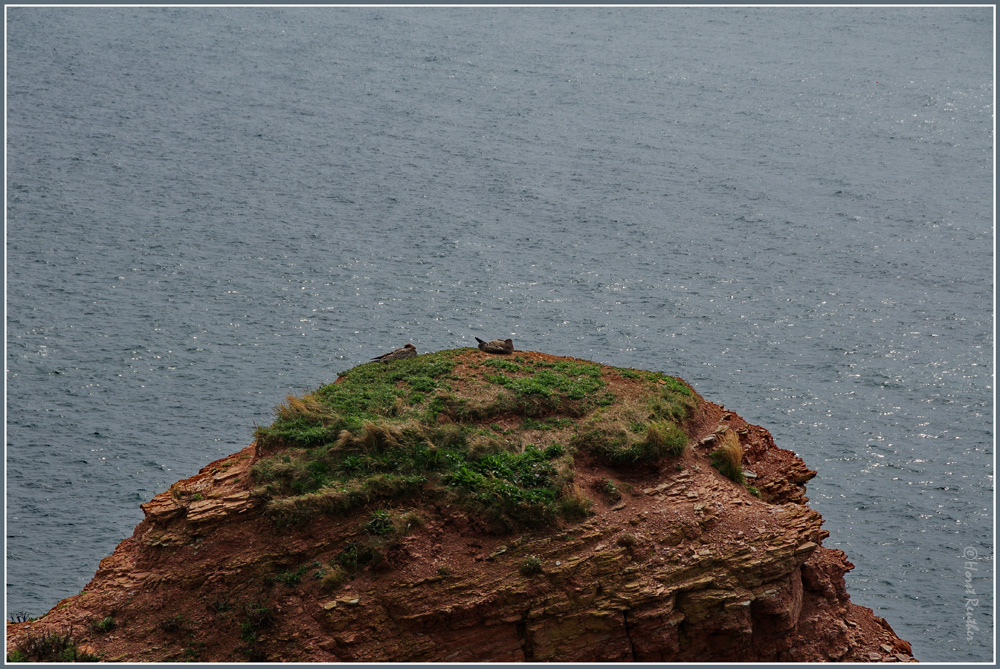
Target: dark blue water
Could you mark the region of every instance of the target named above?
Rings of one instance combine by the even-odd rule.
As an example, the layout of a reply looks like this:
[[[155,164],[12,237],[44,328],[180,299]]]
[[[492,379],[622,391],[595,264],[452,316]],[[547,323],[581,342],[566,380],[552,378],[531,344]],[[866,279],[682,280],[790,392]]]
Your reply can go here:
[[[411,340],[422,351],[470,345],[474,337],[512,337],[519,347],[681,375],[707,397],[770,429],[779,445],[796,451],[820,474],[809,486],[810,503],[825,516],[830,546],[844,549],[856,567],[847,578],[853,600],[886,617],[922,660],[990,660],[993,641],[993,8],[664,8],[626,9],[44,8],[7,8],[7,608],[39,615],[87,584],[99,562],[143,518],[138,505],[211,461],[244,447],[286,394],[311,390],[360,362]],[[977,605],[967,605],[965,555],[971,556]]]

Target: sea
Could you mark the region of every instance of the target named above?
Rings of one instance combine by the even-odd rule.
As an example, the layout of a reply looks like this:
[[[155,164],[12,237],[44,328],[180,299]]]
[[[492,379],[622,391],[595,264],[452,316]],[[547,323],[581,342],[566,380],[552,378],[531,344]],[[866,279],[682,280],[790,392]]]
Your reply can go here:
[[[511,337],[518,348],[679,375],[704,396],[766,429],[819,473],[806,492],[830,534],[824,545],[843,550],[855,567],[846,577],[852,601],[883,615],[923,662],[994,660],[995,7],[947,7],[612,7],[6,6],[6,303],[6,616],[39,616],[80,589],[143,517],[139,505],[210,462],[244,448],[282,400],[334,381],[339,373],[410,341],[422,352],[475,345],[475,338]]]

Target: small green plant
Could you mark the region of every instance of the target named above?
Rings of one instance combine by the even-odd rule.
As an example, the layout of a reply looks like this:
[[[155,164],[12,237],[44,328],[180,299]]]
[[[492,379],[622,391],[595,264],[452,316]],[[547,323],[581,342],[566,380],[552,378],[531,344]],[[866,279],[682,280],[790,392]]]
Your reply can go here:
[[[530,556],[520,563],[519,572],[524,576],[529,577],[543,572],[542,561],[536,556]]]
[[[446,565],[442,565],[437,568],[437,574],[443,578],[451,577],[453,571]]]
[[[597,488],[611,500],[616,502],[620,500],[622,496],[621,491],[615,481],[609,478],[603,478],[597,482]]]
[[[382,557],[376,548],[367,542],[352,542],[347,543],[342,551],[334,557],[334,562],[342,568],[345,572],[351,573],[359,571],[365,567],[379,562]]]
[[[659,372],[642,372],[643,378],[656,384],[657,391],[650,400],[649,406],[655,419],[660,420],[666,420],[677,423],[682,423],[689,417],[697,402],[693,392],[688,386],[678,379]]]
[[[594,403],[598,406],[602,407],[606,407],[611,405],[615,403],[616,399],[614,394],[610,392],[604,392],[594,397]]]
[[[91,629],[96,633],[101,634],[106,633],[115,628],[116,624],[114,618],[110,615],[102,619],[93,621],[90,624]]]
[[[544,457],[551,460],[559,457],[564,454],[566,449],[563,445],[556,443],[557,444],[552,444],[546,447],[543,452]]]
[[[279,582],[290,587],[294,587],[299,585],[306,570],[306,565],[303,565],[294,571],[285,571],[271,578],[275,582]]]
[[[394,533],[396,529],[393,522],[390,512],[384,509],[380,509],[373,512],[369,520],[365,525],[365,530],[374,535],[381,536],[385,536]]]
[[[761,498],[761,494],[760,492],[756,487],[752,486],[747,486],[747,489],[749,493],[758,498]]]

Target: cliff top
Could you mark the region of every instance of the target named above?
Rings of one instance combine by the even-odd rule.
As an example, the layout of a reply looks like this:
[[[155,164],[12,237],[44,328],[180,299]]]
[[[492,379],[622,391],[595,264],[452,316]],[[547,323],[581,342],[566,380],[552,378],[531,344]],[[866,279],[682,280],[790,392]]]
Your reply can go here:
[[[776,447],[767,431],[702,398],[687,383],[663,373],[621,368],[534,352],[494,355],[458,348],[395,361],[362,364],[306,396],[286,398],[271,425],[257,428],[254,444],[209,465],[143,505],[146,518],[100,567],[88,586],[37,621],[8,625],[8,651],[38,660],[52,634],[63,634],[61,650],[117,660],[438,661],[755,660],[908,659],[909,646],[869,610],[850,604],[842,574],[852,567],[841,552],[823,548],[822,518],[807,506],[803,484],[816,474],[791,452]]]

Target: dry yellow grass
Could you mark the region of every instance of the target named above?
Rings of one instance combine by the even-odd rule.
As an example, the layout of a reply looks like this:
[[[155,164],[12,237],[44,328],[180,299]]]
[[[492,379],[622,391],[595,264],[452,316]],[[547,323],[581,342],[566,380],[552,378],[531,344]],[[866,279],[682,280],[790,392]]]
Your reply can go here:
[[[340,416],[331,410],[331,408],[310,393],[300,397],[288,395],[285,402],[275,407],[275,412],[280,419],[290,421],[304,417],[313,420],[318,420],[324,425],[331,425],[340,420]]]
[[[721,473],[737,483],[744,484],[744,479],[742,468],[743,451],[738,434],[731,430],[727,430],[720,439],[720,446],[711,454],[712,463]]]

